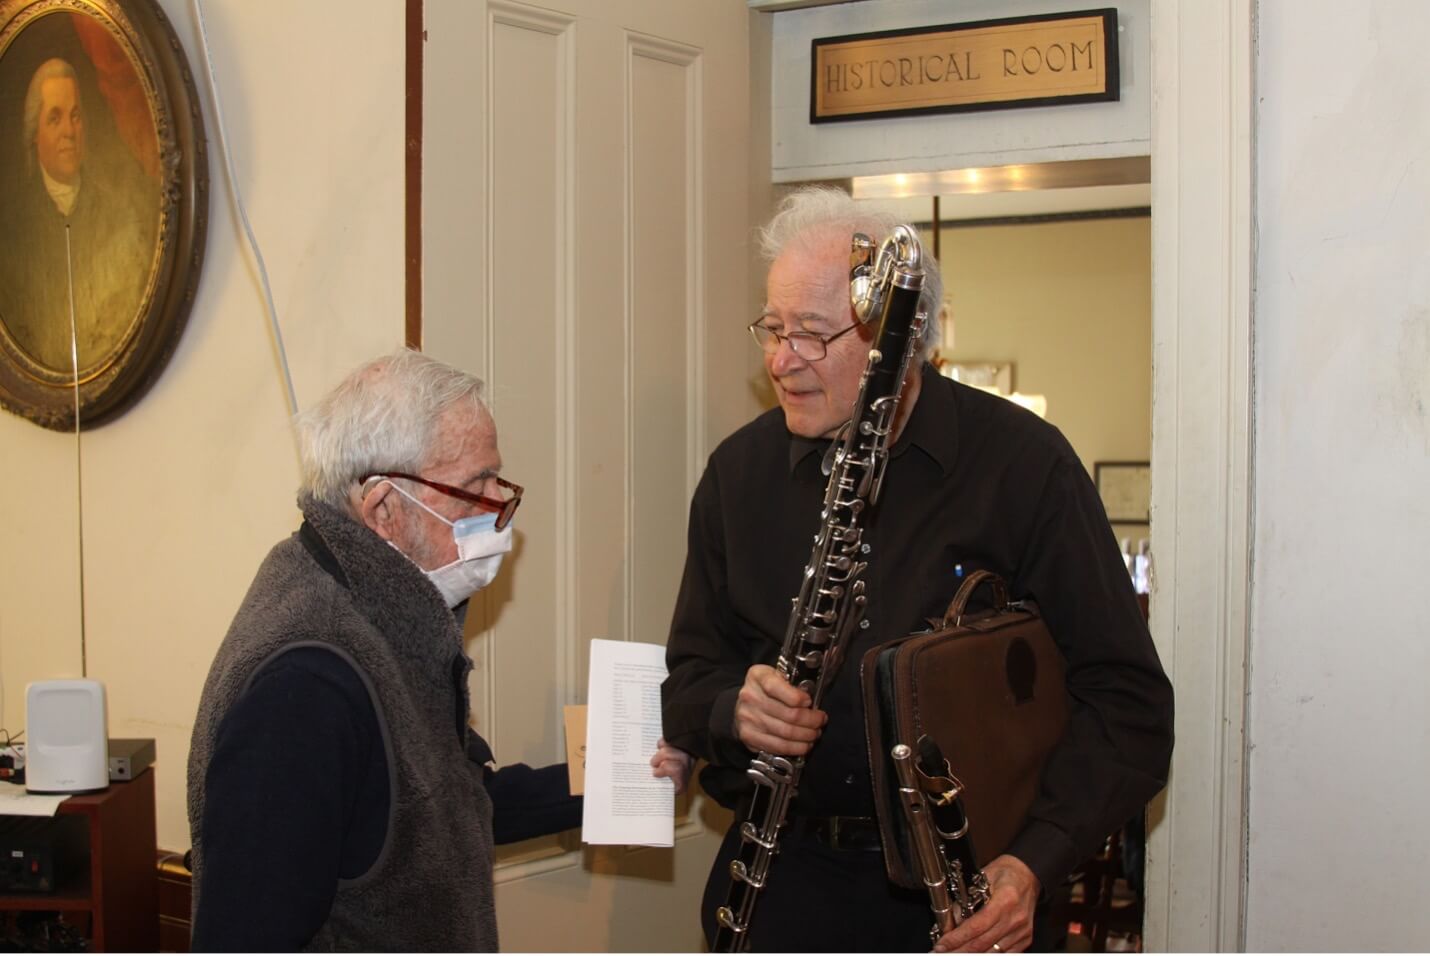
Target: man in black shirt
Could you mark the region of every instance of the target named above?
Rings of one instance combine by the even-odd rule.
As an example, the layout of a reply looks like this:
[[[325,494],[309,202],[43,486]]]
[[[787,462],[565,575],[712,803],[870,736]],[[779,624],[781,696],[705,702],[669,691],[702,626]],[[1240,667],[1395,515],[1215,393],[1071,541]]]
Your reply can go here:
[[[1074,452],[1057,430],[1010,402],[949,381],[927,364],[909,370],[880,502],[868,520],[867,626],[852,634],[844,666],[828,679],[820,712],[774,669],[816,529],[826,481],[820,469],[823,452],[852,409],[873,333],[853,319],[847,277],[850,236],[855,230],[882,240],[896,222],[861,208],[837,191],[812,189],[790,195],[762,236],[770,265],[765,309],[752,328],[780,404],[730,436],[714,451],[692,501],[687,562],[668,644],[669,677],[663,687],[665,739],[709,762],[700,777],[711,796],[738,812],[708,882],[702,915],[708,937],[729,884],[728,863],[739,845],[739,808],[750,787],[744,774],[755,751],[808,758],[767,887],[760,892],[749,931],[752,949],[850,951],[926,948],[931,920],[927,896],[888,884],[875,822],[856,662],[870,646],[904,636],[943,612],[963,577],[984,568],[1007,578],[1016,597],[1036,599],[1065,658],[1071,711],[1067,733],[1047,763],[1040,794],[1012,847],[985,867],[993,896],[980,912],[937,942],[936,950],[1019,951],[1032,944],[1035,904],[1164,785],[1171,749],[1171,694],[1098,496]],[[930,259],[924,299],[931,318],[938,314],[937,265]]]

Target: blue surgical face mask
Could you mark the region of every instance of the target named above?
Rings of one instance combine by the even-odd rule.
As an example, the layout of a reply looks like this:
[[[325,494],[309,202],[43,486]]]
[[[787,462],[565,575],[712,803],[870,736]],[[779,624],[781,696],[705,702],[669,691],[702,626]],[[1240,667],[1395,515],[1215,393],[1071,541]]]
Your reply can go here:
[[[458,558],[449,564],[424,572],[441,593],[449,608],[455,608],[491,582],[499,571],[504,553],[510,552],[512,541],[512,523],[499,531],[495,529],[497,514],[492,512],[485,512],[453,522],[432,509],[394,482],[389,482],[396,491],[452,528]]]

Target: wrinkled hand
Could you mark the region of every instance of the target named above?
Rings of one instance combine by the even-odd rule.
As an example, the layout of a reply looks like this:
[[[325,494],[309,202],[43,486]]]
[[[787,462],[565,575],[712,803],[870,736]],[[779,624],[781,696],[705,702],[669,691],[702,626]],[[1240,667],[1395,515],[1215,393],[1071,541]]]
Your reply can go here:
[[[658,740],[657,751],[650,759],[650,763],[653,768],[652,775],[657,778],[667,777],[673,780],[676,795],[683,794],[688,783],[693,759],[691,754],[667,743],[663,737]]]
[[[1034,910],[1040,890],[1040,882],[1022,861],[1007,854],[993,859],[984,870],[989,882],[990,899],[982,908],[958,927],[941,937],[934,946],[934,952],[1022,952],[1032,941]]]
[[[791,685],[775,668],[765,665],[754,665],[748,670],[745,682],[738,695],[734,717],[734,728],[737,737],[749,750],[784,756],[803,756],[818,738],[827,719],[826,712],[813,709],[809,695]]]

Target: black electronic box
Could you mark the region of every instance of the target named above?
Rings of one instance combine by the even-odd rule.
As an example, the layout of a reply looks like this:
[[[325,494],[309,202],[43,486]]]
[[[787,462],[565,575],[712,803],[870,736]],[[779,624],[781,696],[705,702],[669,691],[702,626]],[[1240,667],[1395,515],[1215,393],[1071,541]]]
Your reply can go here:
[[[88,854],[88,838],[87,821],[83,816],[30,817],[5,815],[0,817],[0,893],[18,893],[22,892],[51,893],[70,886],[82,877]]]

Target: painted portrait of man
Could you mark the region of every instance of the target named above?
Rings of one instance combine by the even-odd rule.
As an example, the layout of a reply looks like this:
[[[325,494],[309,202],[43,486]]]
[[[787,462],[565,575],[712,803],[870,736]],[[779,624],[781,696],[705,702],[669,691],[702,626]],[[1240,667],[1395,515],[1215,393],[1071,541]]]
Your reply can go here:
[[[160,214],[159,170],[153,116],[133,61],[103,23],[82,13],[59,12],[35,18],[0,51],[0,229],[0,329],[13,347],[45,370],[87,377],[101,371],[142,317],[153,287]]]

